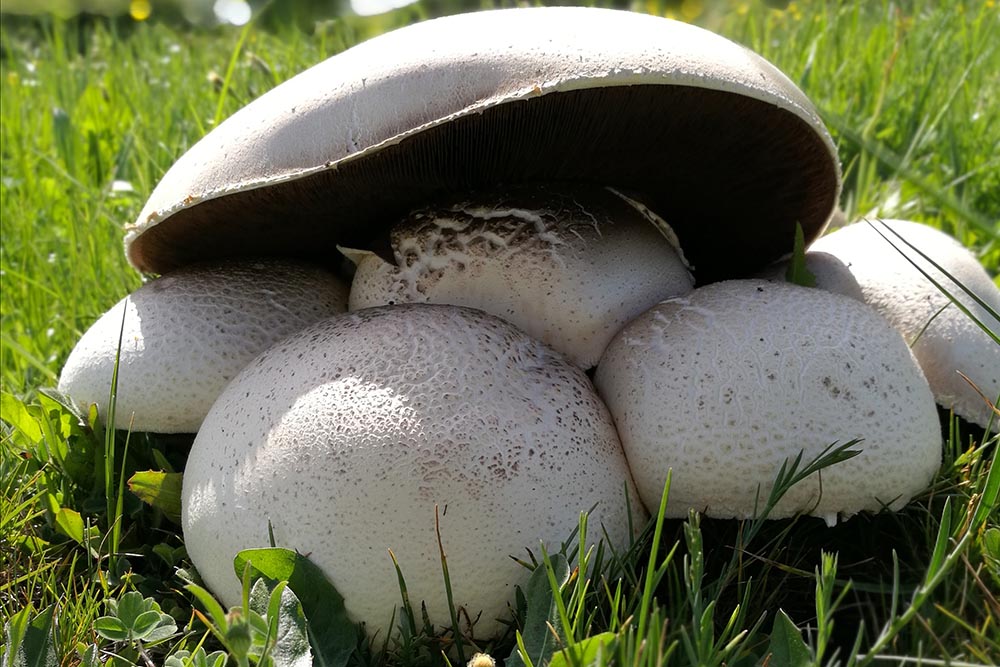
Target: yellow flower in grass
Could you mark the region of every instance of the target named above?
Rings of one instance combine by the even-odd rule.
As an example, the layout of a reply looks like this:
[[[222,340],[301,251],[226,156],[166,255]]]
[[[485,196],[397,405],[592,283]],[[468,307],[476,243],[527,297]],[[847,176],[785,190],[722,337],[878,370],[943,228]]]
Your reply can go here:
[[[129,7],[129,13],[132,19],[139,21],[146,20],[151,15],[152,9],[151,4],[149,0],[131,0]]]

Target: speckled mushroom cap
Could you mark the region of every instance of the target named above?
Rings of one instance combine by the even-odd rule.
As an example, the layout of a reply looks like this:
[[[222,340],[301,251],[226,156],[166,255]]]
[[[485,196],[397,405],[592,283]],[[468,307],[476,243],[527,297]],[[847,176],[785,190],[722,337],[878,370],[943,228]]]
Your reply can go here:
[[[676,229],[683,247],[704,281],[757,268],[791,250],[795,221],[802,222],[808,241],[819,235],[834,208],[841,182],[834,144],[809,101],[786,76],[756,54],[721,37],[689,25],[648,15],[603,9],[558,7],[498,10],[435,19],[380,36],[344,52],[294,77],[233,115],[182,156],[162,179],[126,237],[128,260],[141,271],[164,272],[200,259],[251,253],[326,257],[336,244],[363,248],[382,233],[385,225],[441,195],[505,183],[582,182],[633,192]]]
[[[88,329],[69,355],[60,376],[58,388],[83,408],[95,403],[104,422],[120,337],[121,341],[115,427],[143,432],[195,433],[216,397],[242,366],[279,339],[314,322],[346,310],[348,289],[334,274],[317,267],[288,261],[253,260],[225,262],[189,267],[147,283],[115,305]]]
[[[1000,393],[1000,347],[911,263],[910,258],[994,331],[1000,331],[1000,322],[977,304],[954,283],[878,222],[862,222],[844,227],[816,242],[807,257],[815,250],[830,254],[847,267],[848,273],[817,274],[817,287],[848,295],[859,285],[864,300],[889,320],[910,344],[930,384],[937,402],[985,428],[993,413],[990,407],[959,373],[964,373],[990,401],[996,401]],[[884,220],[885,224],[930,257],[996,311],[1000,311],[1000,291],[973,255],[957,241],[941,231],[920,223],[902,220]]]
[[[550,551],[569,538],[582,512],[597,503],[590,523],[604,526],[617,549],[628,543],[626,491],[635,492],[611,419],[586,376],[559,355],[511,325],[480,311],[448,306],[413,304],[359,311],[320,322],[276,345],[248,365],[217,400],[195,441],[185,471],[182,503],[185,544],[194,564],[209,587],[228,604],[238,604],[241,586],[232,569],[232,557],[243,548],[268,546],[270,523],[277,545],[308,554],[344,596],[349,614],[382,637],[395,630],[388,625],[394,609],[401,604],[397,579],[386,549],[392,549],[401,566],[414,609],[425,599],[432,623],[450,625],[435,532],[434,507],[441,509],[441,528],[455,600],[473,620],[482,612],[474,635],[487,638],[504,628],[495,619],[508,617],[516,583],[524,585],[528,572],[508,557],[545,542]]]
[[[682,518],[692,508],[718,518],[747,518],[764,505],[781,464],[803,452],[803,462],[811,461],[831,443],[863,438],[861,455],[823,470],[821,480],[814,476],[791,488],[770,516],[775,519],[804,511],[835,523],[837,517],[887,506],[896,510],[928,485],[941,461],[941,440],[936,408],[926,380],[899,334],[879,315],[859,301],[820,290],[760,280],[740,280],[713,284],[655,306],[623,329],[607,348],[594,380],[614,419],[641,497],[647,505],[658,500],[669,468],[673,471],[667,515]]]
[[[605,188],[560,188],[532,186],[470,195],[446,205],[419,209],[391,229],[392,264],[371,252],[360,255],[349,298],[350,310],[395,303],[441,303],[478,308],[513,323],[533,337],[551,346],[583,369],[595,366],[608,342],[629,321],[660,300],[689,293],[694,283],[667,234],[671,231],[638,203]]]

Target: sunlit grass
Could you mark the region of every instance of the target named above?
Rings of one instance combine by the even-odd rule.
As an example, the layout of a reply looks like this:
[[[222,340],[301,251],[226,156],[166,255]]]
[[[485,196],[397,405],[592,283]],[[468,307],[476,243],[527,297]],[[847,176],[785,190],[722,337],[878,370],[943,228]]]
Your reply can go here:
[[[180,154],[227,115],[289,76],[363,38],[440,10],[430,4],[412,6],[385,17],[321,23],[311,36],[291,27],[268,33],[257,26],[191,32],[156,23],[3,21],[0,78],[2,166],[0,170],[0,366],[0,386],[7,397],[30,406],[24,418],[5,397],[0,458],[0,618],[9,618],[30,604],[36,611],[59,604],[58,649],[66,665],[79,645],[125,650],[95,634],[93,622],[108,612],[104,601],[133,589],[155,598],[186,635],[157,650],[192,649],[207,636],[175,569],[187,566],[177,526],[127,493],[117,508],[118,474],[105,491],[103,441],[38,391],[53,386],[66,355],[88,325],[142,280],[124,261],[121,225],[132,221],[159,178]],[[844,661],[863,626],[862,654],[901,613],[931,567],[943,515],[956,539],[983,493],[998,440],[952,420],[941,475],[924,495],[899,514],[861,515],[831,530],[812,518],[754,524],[706,520],[660,522],[658,552],[652,560],[652,525],[628,554],[602,556],[604,576],[585,588],[579,576],[566,589],[565,636],[577,641],[606,630],[617,634],[604,659],[652,666],[718,659],[723,650],[702,643],[710,629],[735,641],[726,661],[752,663],[766,655],[777,609],[783,609],[815,648],[822,641]],[[845,174],[844,207],[850,219],[863,215],[917,219],[949,231],[974,250],[994,277],[1000,266],[1000,12],[991,2],[927,3],[793,3],[778,11],[759,2],[642,4],[639,9],[688,18],[752,47],[777,64],[814,100],[837,142]],[[883,649],[885,655],[991,663],[1000,657],[1000,527],[994,507],[932,594]],[[116,470],[182,468],[187,443],[135,435],[126,457],[121,437],[115,449]],[[359,654],[375,664],[444,664],[437,643],[423,638],[407,648],[370,646]],[[498,647],[504,658],[514,647],[512,634]],[[832,626],[823,616],[839,598]],[[714,616],[702,626],[707,604],[714,601]],[[117,528],[117,554],[107,548]]]

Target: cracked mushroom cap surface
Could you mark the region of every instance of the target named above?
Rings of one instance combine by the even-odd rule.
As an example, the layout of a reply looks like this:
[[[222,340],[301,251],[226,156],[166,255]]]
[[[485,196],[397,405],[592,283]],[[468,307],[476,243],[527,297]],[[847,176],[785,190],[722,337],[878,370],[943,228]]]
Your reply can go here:
[[[329,271],[299,262],[268,260],[244,260],[194,266],[151,281],[117,303],[88,329],[70,353],[60,375],[58,389],[82,408],[97,403],[101,420],[105,422],[116,356],[119,360],[115,428],[146,432],[169,433],[195,433],[218,394],[247,362],[278,340],[314,322],[346,310],[348,287]]]
[[[880,222],[858,222],[838,230],[816,242],[811,249],[833,255],[848,268],[849,275],[817,275],[817,287],[844,294],[858,284],[864,301],[888,319],[910,345],[927,378],[938,403],[984,428],[990,419],[998,420],[982,395],[994,403],[1000,395],[1000,346],[965,314],[920,271],[925,271],[995,333],[1000,331],[1000,322],[961,290],[959,286],[891,232],[896,232],[978,296],[995,311],[1000,311],[1000,291],[974,256],[956,240],[935,228],[912,221],[890,219]],[[959,373],[966,375],[980,391],[975,390]]]
[[[450,625],[435,532],[435,505],[441,510],[441,528],[456,604],[476,619],[475,636],[491,637],[504,629],[495,619],[508,618],[516,584],[525,584],[529,572],[507,557],[544,542],[550,551],[569,538],[582,512],[597,504],[590,525],[604,525],[617,548],[629,542],[625,488],[639,507],[614,425],[587,377],[558,354],[507,323],[480,311],[449,306],[413,304],[367,309],[322,321],[276,345],[248,365],[217,401],[197,437],[185,470],[182,504],[185,543],[195,565],[209,587],[228,604],[238,603],[241,586],[232,569],[233,556],[243,548],[267,546],[270,522],[277,545],[308,554],[344,596],[349,614],[381,637],[396,630],[388,624],[400,601],[397,579],[386,549],[391,548],[400,565],[415,609],[424,600],[433,623]]]
[[[667,235],[671,230],[639,203],[607,189],[554,188],[546,187],[481,193],[453,203],[419,209],[391,229],[393,264],[370,252],[360,256],[349,299],[350,310],[396,303],[440,303],[478,308],[510,322],[560,352],[583,369],[595,366],[608,342],[627,322],[662,299],[685,294],[693,288],[693,280]]]
[[[555,7],[494,10],[429,20],[379,36],[324,61],[273,89],[226,120],[183,155],[161,180],[126,237],[127,258],[138,270],[161,273],[198,260],[243,254],[324,257],[336,244],[361,249],[414,207],[448,196],[499,184],[578,183],[633,192],[674,227],[687,254],[706,281],[758,268],[790,251],[796,222],[801,222],[808,241],[819,236],[834,208],[840,189],[840,170],[834,143],[808,99],[785,75],[758,55],[719,36],[687,24],[638,13],[595,8]]]
[[[759,280],[740,280],[713,284],[657,305],[625,327],[608,346],[594,380],[614,419],[640,493],[647,506],[658,501],[669,468],[673,469],[667,515],[684,518],[690,507],[716,518],[750,518],[764,503],[782,463],[803,451],[803,463],[809,462],[831,444],[861,438],[861,455],[823,470],[820,481],[815,475],[793,487],[769,516],[779,518],[802,512],[825,518],[829,524],[863,510],[898,509],[929,484],[941,460],[941,437],[936,409],[927,383],[901,336],[877,313],[854,299],[816,289]]]

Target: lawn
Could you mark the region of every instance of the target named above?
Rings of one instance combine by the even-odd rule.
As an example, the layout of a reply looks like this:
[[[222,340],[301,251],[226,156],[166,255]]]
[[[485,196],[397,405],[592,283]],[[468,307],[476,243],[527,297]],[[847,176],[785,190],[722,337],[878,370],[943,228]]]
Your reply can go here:
[[[163,507],[145,504],[123,484],[138,470],[182,471],[189,441],[176,437],[104,433],[96,423],[82,424],[50,391],[70,350],[89,324],[144,280],[125,263],[121,225],[132,222],[160,177],[183,152],[225,117],[293,74],[369,37],[442,11],[440,4],[418,4],[378,17],[320,21],[310,33],[282,17],[238,27],[190,28],[170,22],[4,17],[0,48],[2,119],[0,302],[3,407],[0,456],[0,618],[7,624],[6,649],[18,643],[27,661],[4,664],[161,664],[185,651],[226,649],[239,661],[241,621],[197,599],[179,527]],[[556,556],[540,567],[516,620],[530,655],[550,636],[538,619],[551,618],[560,642],[580,650],[558,660],[656,666],[671,664],[996,664],[1000,659],[1000,473],[993,471],[999,436],[942,413],[946,439],[942,470],[931,487],[900,513],[862,514],[829,529],[818,519],[737,522],[703,519],[653,521],[626,554],[568,554],[579,567],[553,599],[565,563]],[[632,8],[694,22],[750,47],[776,64],[812,98],[836,142],[844,172],[843,208],[850,220],[864,215],[919,220],[952,234],[970,249],[1000,286],[1000,9],[994,1],[793,3],[780,10],[760,2],[640,3]],[[514,629],[494,643],[473,647],[444,631],[420,629],[396,642],[366,641],[342,626],[327,631],[350,646],[339,665],[439,665],[463,663],[478,649],[502,659],[516,653]],[[151,612],[146,630],[130,623],[141,611]]]

